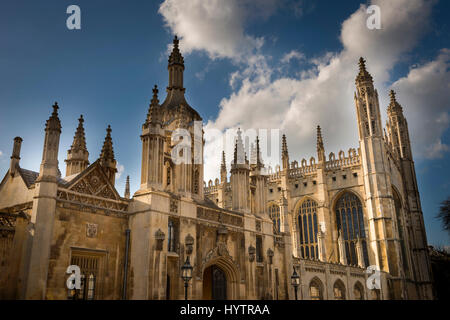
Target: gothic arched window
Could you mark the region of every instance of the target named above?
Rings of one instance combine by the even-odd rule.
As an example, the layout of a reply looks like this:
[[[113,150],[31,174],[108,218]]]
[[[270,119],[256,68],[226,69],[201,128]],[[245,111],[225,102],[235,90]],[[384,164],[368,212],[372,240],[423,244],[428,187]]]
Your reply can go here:
[[[321,282],[318,278],[314,278],[311,282],[309,287],[309,291],[311,300],[323,300],[323,286]]]
[[[355,194],[349,192],[345,192],[339,199],[336,204],[335,210],[336,214],[336,220],[337,230],[341,235],[344,243],[347,262],[350,265],[358,265],[358,262],[356,248],[356,242],[359,238],[361,241],[364,260],[364,265],[369,266],[368,256],[366,236],[364,226],[363,214],[361,201],[359,199]]]
[[[298,229],[298,233],[299,245],[302,258],[313,259],[317,259],[318,257],[317,235],[318,231],[317,210],[317,204],[314,200],[306,199],[301,205],[299,209],[297,217]]]
[[[271,221],[272,219],[274,230],[275,232],[280,233],[281,229],[280,227],[281,223],[280,218],[280,209],[279,205],[275,204],[273,204],[269,206],[269,214]]]
[[[333,289],[334,295],[334,299],[337,300],[345,300],[345,286],[342,281],[338,279],[335,283]]]
[[[354,286],[354,299],[357,300],[364,300],[364,289],[361,283],[360,282],[356,282]]]

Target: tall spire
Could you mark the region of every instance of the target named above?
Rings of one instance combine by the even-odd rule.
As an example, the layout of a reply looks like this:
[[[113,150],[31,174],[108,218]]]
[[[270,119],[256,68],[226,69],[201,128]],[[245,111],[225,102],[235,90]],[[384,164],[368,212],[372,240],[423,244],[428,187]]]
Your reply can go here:
[[[86,146],[85,132],[83,126],[84,120],[82,115],[80,115],[78,126],[75,133],[73,142],[70,148],[67,153],[66,166],[66,176],[68,176],[79,173],[86,169],[89,164],[88,157],[89,157],[89,153]]]
[[[356,82],[357,84],[359,83],[366,82],[373,83],[373,79],[372,77],[367,70],[365,65],[366,61],[362,56],[359,60],[359,72],[356,78]]]
[[[244,147],[242,139],[242,133],[240,129],[241,128],[238,128],[237,135],[236,143],[235,144],[234,163],[235,164],[246,164],[246,156],[244,151]]]
[[[184,59],[179,49],[179,40],[177,36],[178,35],[175,35],[173,41],[173,49],[169,57],[169,66],[176,64],[178,64],[184,67]]]
[[[78,119],[79,123],[75,134],[73,143],[71,147],[73,149],[82,149],[87,151],[86,144],[85,133],[83,124],[84,122],[83,115],[80,115],[80,118]]]
[[[130,199],[130,183],[129,174],[126,179],[126,182],[124,196],[125,198]]]
[[[222,159],[220,172],[221,176],[221,183],[227,182],[227,171],[226,164],[225,153],[223,150],[222,155]]]
[[[289,157],[287,143],[285,134],[283,134],[282,139],[282,161],[283,169],[289,169]]]
[[[31,300],[40,300],[45,299],[49,269],[49,257],[51,256],[52,240],[52,236],[57,217],[56,218],[57,206],[58,180],[59,176],[58,163],[59,144],[61,131],[61,125],[58,115],[58,105],[55,101],[52,114],[46,123],[42,162],[41,162],[39,175],[35,182],[35,186],[33,192],[33,202],[30,221],[32,225],[32,233],[29,239],[29,245],[31,249],[27,258],[27,267],[25,274],[27,281],[25,289],[23,293],[23,298]]]
[[[325,160],[325,152],[323,140],[321,130],[321,128],[319,124],[317,127],[317,145],[318,161],[320,162],[324,162]]]
[[[403,110],[400,104],[397,102],[396,98],[396,94],[394,90],[390,90],[390,103],[388,107],[388,113],[395,113],[402,114],[403,112]]]
[[[40,174],[37,181],[46,180],[52,180],[56,179],[59,175],[58,162],[59,142],[61,131],[61,125],[60,120],[58,116],[58,111],[59,107],[56,101],[53,106],[53,111],[50,117],[46,122],[45,132],[45,136],[43,152],[42,160],[40,170]]]
[[[112,130],[110,126],[111,125],[108,125],[107,132],[101,152],[100,157],[100,164],[107,170],[107,174],[110,179],[110,180],[114,185],[115,177],[115,173],[117,172],[116,165],[116,161],[114,157],[113,145],[112,140],[111,134]]]
[[[264,166],[261,160],[261,155],[259,142],[259,138],[257,135],[256,140],[256,165],[258,169]]]
[[[57,102],[55,102],[53,106],[53,111],[50,117],[47,121],[46,124],[46,129],[44,130],[51,130],[58,131],[60,134],[61,132],[61,125],[60,120],[58,116],[58,111],[59,107]]]
[[[168,90],[177,89],[184,90],[183,85],[184,59],[179,49],[179,41],[177,36],[175,35],[173,42],[173,49],[169,57],[168,61],[169,79],[169,83]]]
[[[111,134],[112,130],[110,125],[109,124],[106,130],[107,132],[101,152],[100,156],[101,160],[106,161],[115,161]]]
[[[355,105],[356,105],[359,136],[360,140],[370,136],[382,137],[382,133],[381,116],[377,91],[374,87],[372,76],[368,73],[364,59],[360,57],[359,64],[359,72],[356,79]]]
[[[324,145],[322,136],[321,129],[320,125],[318,125],[317,128],[317,150],[324,150]]]
[[[148,111],[147,116],[146,122],[145,122],[144,126],[148,125],[150,123],[160,123],[160,116],[158,111],[159,105],[158,93],[159,91],[157,86],[156,83],[153,89],[152,88],[153,94]]]
[[[288,155],[288,151],[287,142],[285,134],[283,134],[282,139],[282,154],[284,155]]]

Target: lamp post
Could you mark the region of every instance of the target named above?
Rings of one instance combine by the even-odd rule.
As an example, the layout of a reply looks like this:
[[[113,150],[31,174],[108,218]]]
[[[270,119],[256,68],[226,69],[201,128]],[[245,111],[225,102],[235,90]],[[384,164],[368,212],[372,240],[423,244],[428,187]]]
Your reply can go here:
[[[291,283],[294,288],[295,296],[295,300],[298,300],[297,291],[298,288],[300,284],[300,278],[295,269],[295,267],[293,267],[293,273],[291,277]]]
[[[189,260],[189,256],[188,255],[184,264],[181,268],[182,274],[182,279],[184,280],[185,294],[185,300],[187,300],[188,283],[192,277],[192,271],[193,267],[191,265]]]

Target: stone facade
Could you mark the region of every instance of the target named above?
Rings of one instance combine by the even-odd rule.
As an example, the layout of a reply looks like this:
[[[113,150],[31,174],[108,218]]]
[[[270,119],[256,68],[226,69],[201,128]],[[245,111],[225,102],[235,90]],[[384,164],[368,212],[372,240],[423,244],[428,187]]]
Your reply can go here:
[[[75,297],[82,299],[184,299],[184,283],[181,277],[181,267],[188,258],[194,269],[187,291],[191,299],[295,299],[291,278],[294,268],[300,276],[299,299],[432,299],[429,258],[406,121],[392,91],[387,134],[382,132],[377,93],[362,59],[357,79],[355,99],[360,137],[360,148],[326,156],[321,129],[317,135],[317,159],[290,162],[286,136],[282,142],[282,166],[267,175],[256,140],[256,154],[251,164],[246,157],[240,130],[236,142],[229,179],[224,153],[220,170],[221,181],[203,183],[203,133],[200,116],[185,100],[183,82],[184,60],[175,37],[173,50],[168,60],[169,82],[166,99],[160,104],[156,85],[142,129],[142,161],[140,187],[131,197],[128,176],[124,197],[115,190],[116,161],[113,148],[112,131],[109,125],[99,159],[89,164],[82,115],[66,160],[66,176],[62,177],[57,163],[61,130],[57,102],[46,125],[42,161],[39,173],[20,168],[21,138],[15,137],[10,167],[0,185],[0,299],[65,299]],[[82,288],[76,292],[66,288],[68,265],[80,266]],[[380,288],[372,290],[366,287],[369,266],[379,269]],[[178,135],[181,129],[195,139],[186,143]],[[174,161],[174,153],[186,161]]]

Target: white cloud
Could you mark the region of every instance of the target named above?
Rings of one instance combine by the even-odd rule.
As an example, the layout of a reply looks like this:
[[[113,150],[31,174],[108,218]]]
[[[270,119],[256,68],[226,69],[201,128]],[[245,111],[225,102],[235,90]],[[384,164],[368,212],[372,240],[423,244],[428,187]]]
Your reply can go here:
[[[207,52],[210,58],[230,58],[237,61],[241,61],[254,50],[261,47],[264,39],[247,35],[244,31],[244,24],[246,16],[252,11],[248,9],[248,3],[236,0],[230,0],[226,1],[218,0],[211,0],[207,1],[199,0],[166,0],[160,6],[159,11],[171,31],[180,37],[180,45],[183,49],[183,53],[188,53],[194,50],[202,50]],[[274,0],[266,0],[261,2],[264,6],[259,6],[259,13],[267,16],[275,6]]]
[[[3,153],[0,149],[0,159],[3,155]]]
[[[441,158],[445,152],[450,151],[450,147],[442,143],[441,138],[445,130],[449,128],[450,124],[450,54],[450,49],[443,49],[436,59],[421,66],[414,66],[409,72],[407,76],[396,81],[392,86],[398,92],[397,96],[399,101],[404,107],[404,112],[408,121],[411,140],[414,152],[427,158]]]
[[[304,59],[305,59],[305,55],[302,53],[296,50],[291,50],[291,51],[283,56],[281,60],[281,63],[288,63],[292,60],[295,59],[300,61]]]
[[[117,168],[116,179],[119,179],[123,173],[125,168],[124,167],[122,164],[118,163],[117,164]]]
[[[230,84],[235,92],[221,100],[219,116],[207,124],[206,129],[214,128],[223,132],[228,128],[278,128],[287,134],[291,160],[297,160],[315,155],[316,125],[321,124],[327,153],[357,146],[357,131],[353,97],[355,87],[354,80],[358,71],[357,62],[360,55],[366,58],[369,72],[373,75],[380,98],[380,106],[384,115],[388,100],[388,90],[389,74],[395,64],[402,60],[405,54],[413,48],[427,29],[433,1],[417,0],[375,0],[370,3],[381,7],[382,30],[369,30],[366,26],[367,6],[363,5],[343,22],[340,37],[343,47],[340,52],[329,52],[320,57],[307,60],[313,67],[302,71],[296,78],[274,77],[279,67],[268,65],[269,58],[264,56],[256,43],[258,38],[245,33],[242,13],[236,1],[183,1],[183,8],[169,8],[166,3],[173,5],[179,1],[167,0],[160,8],[173,32],[182,35],[188,50],[205,50],[211,58],[225,57],[247,63],[230,75]],[[205,148],[205,181],[218,176],[221,152],[217,139],[207,141]],[[447,146],[436,144],[442,130],[419,142],[429,146],[431,138],[437,147],[429,151],[440,154]],[[442,128],[448,126],[439,106],[428,104],[440,118]],[[395,84],[400,102],[406,110],[411,102],[403,99],[402,86]],[[300,57],[294,53],[288,53],[283,61]],[[410,130],[418,125],[415,119],[410,119]],[[422,98],[430,101],[431,87]],[[412,107],[419,114],[423,115],[423,109]],[[227,149],[228,158],[233,154]],[[420,73],[425,74],[424,66]],[[412,75],[407,77],[412,82]]]

